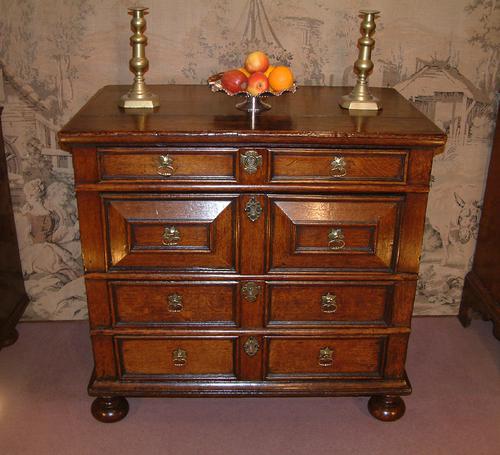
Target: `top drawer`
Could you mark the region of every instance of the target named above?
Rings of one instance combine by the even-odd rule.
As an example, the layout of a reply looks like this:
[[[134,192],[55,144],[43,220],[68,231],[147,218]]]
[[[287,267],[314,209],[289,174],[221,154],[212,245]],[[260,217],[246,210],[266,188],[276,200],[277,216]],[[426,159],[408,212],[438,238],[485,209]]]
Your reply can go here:
[[[369,150],[335,149],[308,150],[300,149],[272,149],[271,154],[271,164],[270,181],[279,183],[284,182],[288,183],[328,181],[334,182],[347,181],[351,182],[406,183],[408,162],[408,151],[400,150]]]
[[[236,182],[236,149],[228,149],[157,147],[146,148],[142,147],[119,147],[112,148],[98,148],[98,172],[101,180],[143,180],[166,181],[199,181]]]
[[[83,175],[77,181],[97,179],[103,182],[132,182],[171,183],[258,184],[340,184],[344,183],[365,184],[402,184],[427,182],[427,175],[421,175],[420,167],[422,163],[410,158],[410,150],[350,149],[327,148],[319,149],[295,148],[209,147],[97,147],[96,172],[89,178]],[[423,154],[419,150],[418,157]]]

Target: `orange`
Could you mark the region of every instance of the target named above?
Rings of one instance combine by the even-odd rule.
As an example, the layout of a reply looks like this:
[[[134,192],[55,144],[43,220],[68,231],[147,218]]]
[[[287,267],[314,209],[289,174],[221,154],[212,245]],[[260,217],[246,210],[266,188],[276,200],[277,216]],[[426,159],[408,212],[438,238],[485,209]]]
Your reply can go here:
[[[293,74],[290,68],[283,66],[277,66],[269,75],[269,82],[271,89],[275,92],[280,92],[284,90],[288,89],[292,86],[294,81]]]

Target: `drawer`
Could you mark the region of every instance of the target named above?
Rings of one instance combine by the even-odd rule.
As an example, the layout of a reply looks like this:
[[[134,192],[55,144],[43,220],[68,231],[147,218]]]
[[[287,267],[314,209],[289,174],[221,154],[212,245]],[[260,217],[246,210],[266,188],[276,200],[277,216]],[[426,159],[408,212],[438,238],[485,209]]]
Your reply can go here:
[[[122,147],[118,148],[98,148],[98,162],[99,176],[101,180],[143,180],[166,181],[236,181],[236,149],[184,148],[143,148]]]
[[[225,326],[235,327],[238,325],[237,288],[237,282],[216,282],[212,283],[200,282],[159,282],[155,281],[135,282],[115,281],[109,283],[112,299],[115,324],[122,326],[135,325],[169,325],[180,326],[184,325]]]
[[[386,326],[390,320],[394,289],[394,283],[335,282],[326,282],[301,283],[291,282],[268,282],[268,300],[266,312],[267,326],[321,326],[344,325],[378,325]]]
[[[108,265],[109,269],[138,268],[181,270],[200,270],[209,269],[214,270],[235,271],[236,214],[237,197],[220,196],[148,195],[140,195],[126,194],[121,196],[105,195],[103,199],[108,235]]]
[[[276,149],[270,150],[271,156],[271,181],[276,182],[298,183],[303,182],[331,181],[391,183],[406,183],[408,160],[408,152],[395,150],[386,151],[376,150],[349,150],[345,149],[313,150]]]
[[[351,270],[380,271],[391,272],[394,268],[401,211],[404,201],[404,196],[270,196],[271,213],[270,258],[270,271],[322,271]]]
[[[213,338],[191,338],[175,337],[161,338],[115,337],[119,359],[120,375],[123,379],[130,378],[168,379],[178,379],[183,377],[200,378],[235,379],[235,354],[236,338],[225,337]]]
[[[353,337],[308,338],[292,337],[267,337],[267,356],[266,379],[294,379],[298,380],[356,377],[382,377],[382,372],[385,353],[386,337],[382,336],[362,337]]]

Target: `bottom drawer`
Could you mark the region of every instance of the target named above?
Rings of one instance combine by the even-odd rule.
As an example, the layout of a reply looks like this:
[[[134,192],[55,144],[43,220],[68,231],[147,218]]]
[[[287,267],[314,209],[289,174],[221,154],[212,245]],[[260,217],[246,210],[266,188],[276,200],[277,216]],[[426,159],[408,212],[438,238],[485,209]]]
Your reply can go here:
[[[267,363],[265,375],[265,379],[330,379],[336,377],[382,377],[382,372],[384,361],[386,341],[387,336],[367,337],[305,338],[297,337],[267,337]]]
[[[236,337],[201,338],[171,337],[157,338],[117,337],[115,340],[119,357],[120,377],[124,379],[135,379],[139,377],[151,379],[179,379],[187,377],[191,379],[199,378],[235,379],[235,351]]]

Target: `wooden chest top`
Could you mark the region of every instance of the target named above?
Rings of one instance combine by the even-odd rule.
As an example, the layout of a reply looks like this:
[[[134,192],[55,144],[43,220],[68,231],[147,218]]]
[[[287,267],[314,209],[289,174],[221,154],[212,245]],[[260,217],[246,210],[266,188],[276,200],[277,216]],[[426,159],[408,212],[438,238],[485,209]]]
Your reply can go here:
[[[154,110],[124,110],[119,108],[117,103],[121,95],[127,91],[128,86],[107,86],[100,90],[73,118],[59,134],[60,144],[79,143],[110,143],[131,142],[140,143],[177,142],[230,143],[245,142],[285,144],[290,143],[369,145],[432,146],[438,153],[445,142],[445,134],[392,88],[373,88],[373,94],[381,99],[384,108],[379,112],[351,112],[340,108],[338,103],[342,95],[350,92],[349,87],[299,87],[296,93],[270,99],[271,110],[257,116],[254,120],[234,107],[239,97],[230,97],[220,93],[212,93],[207,86],[195,85],[161,85],[150,87],[160,98],[161,106]]]

